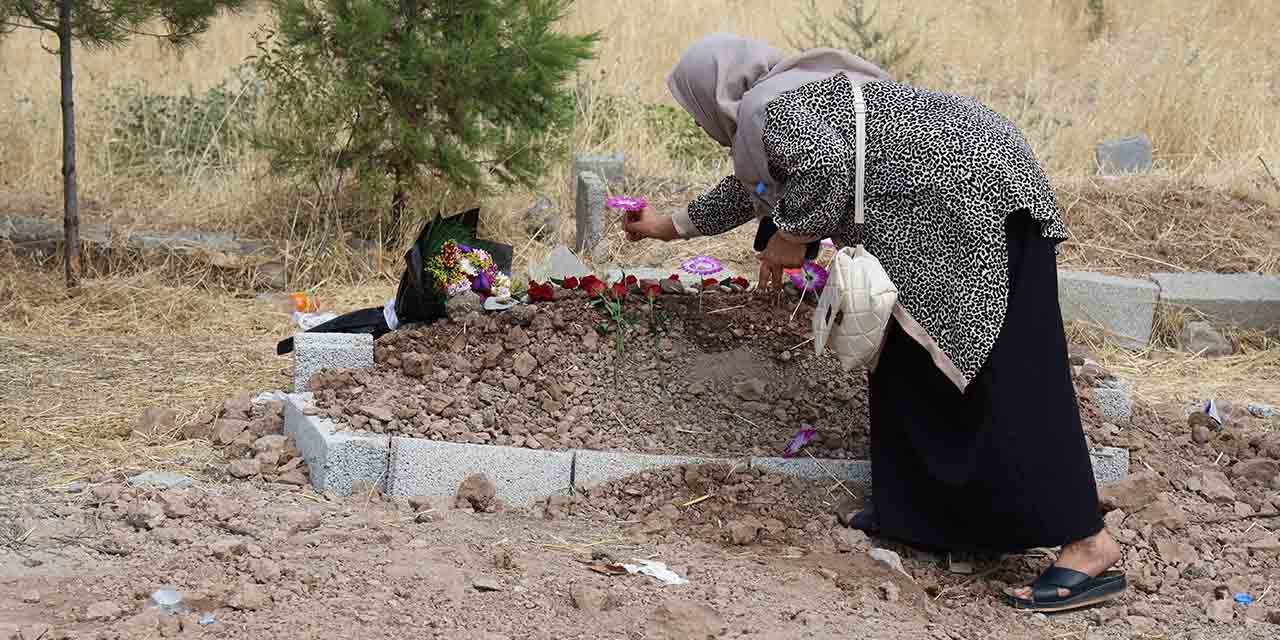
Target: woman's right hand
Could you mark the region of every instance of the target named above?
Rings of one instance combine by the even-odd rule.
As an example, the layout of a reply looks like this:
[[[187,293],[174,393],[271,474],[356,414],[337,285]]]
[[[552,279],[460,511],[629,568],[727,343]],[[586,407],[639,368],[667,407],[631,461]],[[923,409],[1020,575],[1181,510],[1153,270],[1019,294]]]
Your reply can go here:
[[[664,241],[670,241],[678,238],[678,234],[671,216],[660,214],[652,210],[647,209],[638,213],[625,213],[624,228],[628,240],[633,242],[648,238]]]

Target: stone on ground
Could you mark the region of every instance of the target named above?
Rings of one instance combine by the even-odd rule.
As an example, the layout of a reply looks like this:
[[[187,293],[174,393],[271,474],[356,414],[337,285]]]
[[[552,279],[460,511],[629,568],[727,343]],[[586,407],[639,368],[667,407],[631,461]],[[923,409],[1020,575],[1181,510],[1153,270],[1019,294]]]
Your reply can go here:
[[[135,487],[158,489],[169,489],[186,488],[191,486],[195,483],[190,477],[180,474],[164,471],[148,471],[127,478],[128,484]]]
[[[1211,323],[1203,321],[1195,321],[1187,323],[1179,333],[1178,340],[1179,347],[1184,351],[1208,357],[1218,357],[1231,355],[1233,351],[1233,346]]]

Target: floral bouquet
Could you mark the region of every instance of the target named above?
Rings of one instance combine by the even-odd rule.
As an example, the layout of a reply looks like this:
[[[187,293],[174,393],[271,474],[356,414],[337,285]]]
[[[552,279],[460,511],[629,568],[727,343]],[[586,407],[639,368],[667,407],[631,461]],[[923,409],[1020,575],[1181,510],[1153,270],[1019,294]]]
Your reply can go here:
[[[494,297],[500,299],[508,298],[511,293],[511,282],[509,276],[499,270],[492,257],[487,251],[451,240],[446,240],[439,252],[426,263],[425,269],[434,279],[440,291],[445,297],[450,298],[467,291],[474,291],[483,299]]]

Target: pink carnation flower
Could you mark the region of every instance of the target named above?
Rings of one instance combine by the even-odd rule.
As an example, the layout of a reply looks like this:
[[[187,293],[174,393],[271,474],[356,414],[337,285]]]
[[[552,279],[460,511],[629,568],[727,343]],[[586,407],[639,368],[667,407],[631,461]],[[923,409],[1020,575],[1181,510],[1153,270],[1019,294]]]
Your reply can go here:
[[[642,197],[615,196],[610,198],[606,201],[606,206],[612,209],[635,213],[641,212],[645,210],[647,206],[647,201]]]

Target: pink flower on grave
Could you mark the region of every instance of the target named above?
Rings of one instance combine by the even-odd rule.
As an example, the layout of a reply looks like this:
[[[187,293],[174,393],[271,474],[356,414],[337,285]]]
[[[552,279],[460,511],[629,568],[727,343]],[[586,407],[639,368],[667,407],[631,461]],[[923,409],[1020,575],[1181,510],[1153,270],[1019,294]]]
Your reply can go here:
[[[704,255],[699,255],[685,261],[681,264],[680,269],[685,272],[693,275],[702,276],[709,276],[718,273],[723,270],[723,266],[721,262],[713,257]]]
[[[610,209],[620,210],[632,213],[638,213],[644,211],[647,207],[647,203],[646,199],[642,197],[615,196],[607,199],[606,204]]]
[[[827,270],[817,263],[810,261],[805,261],[800,271],[791,275],[791,281],[794,286],[803,291],[819,291],[825,286],[828,276]]]
[[[795,455],[807,444],[815,438],[817,434],[817,430],[808,425],[804,425],[804,427],[796,433],[782,454],[783,458],[789,458]]]

